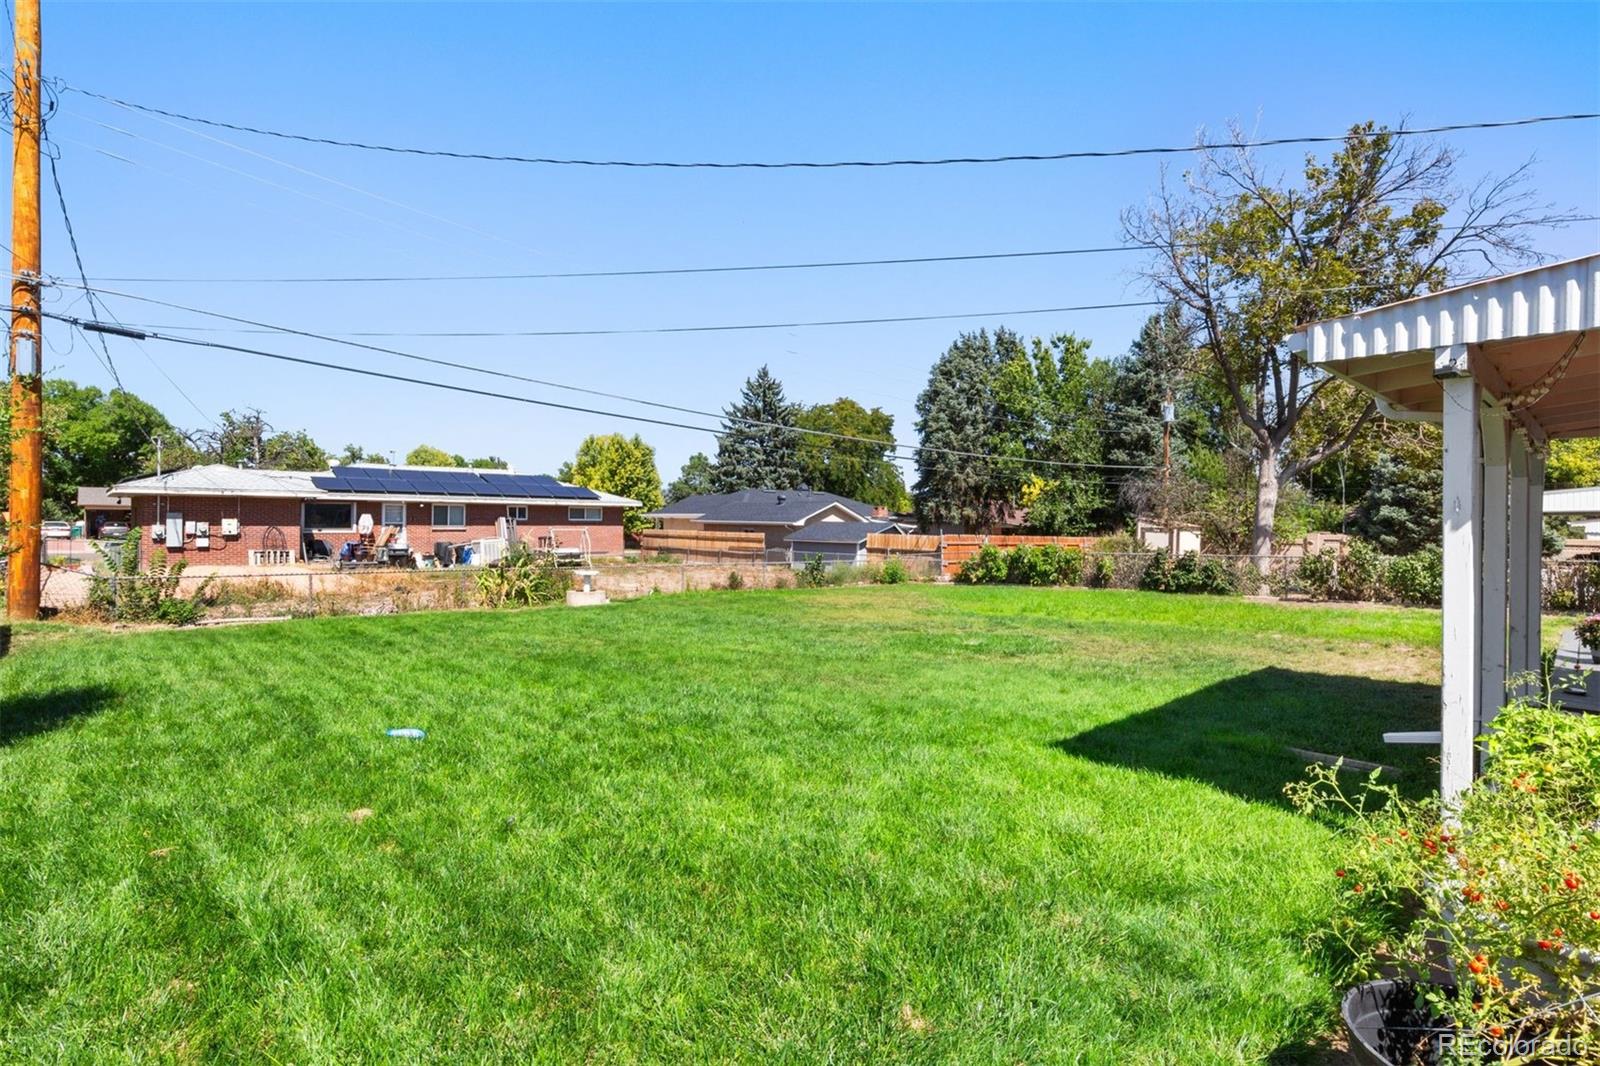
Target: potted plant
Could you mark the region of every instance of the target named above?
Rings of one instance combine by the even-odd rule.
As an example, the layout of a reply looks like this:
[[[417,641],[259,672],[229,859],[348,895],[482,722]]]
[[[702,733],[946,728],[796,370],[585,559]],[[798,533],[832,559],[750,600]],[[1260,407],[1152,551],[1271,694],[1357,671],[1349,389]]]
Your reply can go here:
[[[1587,647],[1592,657],[1600,660],[1600,614],[1591,614],[1578,622],[1575,627],[1576,636],[1581,644]]]
[[[1356,984],[1345,998],[1343,1013],[1354,1055],[1371,1065],[1514,1062],[1531,1065],[1600,1062],[1600,718],[1570,714],[1539,701],[1515,700],[1501,712],[1484,743],[1487,772],[1448,809],[1437,796],[1409,801],[1373,774],[1359,789],[1347,790],[1334,767],[1310,767],[1307,779],[1285,789],[1300,810],[1339,821],[1341,858],[1329,873],[1336,897],[1332,922],[1312,937],[1315,945]]]

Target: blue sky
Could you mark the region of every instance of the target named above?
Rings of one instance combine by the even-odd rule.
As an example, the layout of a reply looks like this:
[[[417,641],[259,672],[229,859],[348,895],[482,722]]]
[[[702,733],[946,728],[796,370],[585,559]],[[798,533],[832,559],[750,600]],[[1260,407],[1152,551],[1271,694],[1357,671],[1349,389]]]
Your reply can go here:
[[[1177,144],[1236,120],[1263,136],[1335,133],[1361,119],[1429,125],[1600,109],[1600,5],[972,5],[94,4],[45,2],[45,72],[70,84],[168,109],[331,137],[518,154],[711,160],[966,155]],[[1120,212],[1154,190],[1162,164],[1154,158],[862,171],[643,171],[532,167],[369,154],[188,127],[66,93],[50,129],[90,277],[562,271],[995,252],[1117,243]],[[596,329],[954,313],[1138,300],[1137,257],[1123,254],[997,262],[684,277],[342,286],[125,283],[114,288],[313,330]],[[848,396],[890,410],[906,440],[927,368],[959,330],[1005,324],[1029,334],[1077,331],[1104,357],[1124,351],[1145,313],[1128,309],[968,321],[663,336],[382,341],[411,351],[698,408],[719,409],[758,365],[768,363],[799,402]],[[330,448],[352,442],[401,454],[422,440],[469,455],[499,453],[525,471],[554,471],[587,432],[641,431],[669,480],[692,450],[714,450],[710,435],[463,396],[184,347],[111,341],[124,382],[186,428],[202,421],[161,370],[206,411],[259,406],[279,428],[305,428]],[[1465,180],[1534,159],[1539,194],[1559,206],[1600,215],[1600,122],[1453,135]],[[651,411],[285,337],[233,338],[285,353],[646,414]],[[52,373],[106,386],[110,382],[83,340],[49,335]],[[1542,237],[1543,249],[1560,258],[1596,251],[1600,227],[1591,222]],[[73,273],[65,233],[47,195],[45,271]],[[112,300],[125,322],[200,325],[191,315]],[[1302,149],[1266,152],[1268,165],[1294,169]]]

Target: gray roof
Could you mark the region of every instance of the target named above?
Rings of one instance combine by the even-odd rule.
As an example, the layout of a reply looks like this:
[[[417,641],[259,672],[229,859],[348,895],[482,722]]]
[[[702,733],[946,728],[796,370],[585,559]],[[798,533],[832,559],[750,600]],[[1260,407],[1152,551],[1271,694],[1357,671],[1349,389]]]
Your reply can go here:
[[[815,543],[862,544],[871,533],[893,532],[898,529],[898,524],[890,520],[858,521],[827,521],[819,522],[795,531],[784,538],[786,543]]]
[[[421,487],[413,491],[392,491],[375,484],[370,488],[345,487],[337,490],[321,487],[315,482],[330,479],[331,471],[296,471],[251,469],[219,464],[208,464],[125,481],[111,488],[114,494],[132,496],[159,495],[190,496],[216,495],[310,499],[396,499],[451,502],[525,503],[621,507],[640,506],[637,500],[597,491],[586,491],[580,500],[567,493],[558,498],[532,486],[518,492],[458,493]],[[370,469],[412,471],[422,468],[402,467],[378,467],[368,463]],[[550,484],[567,486],[550,478]],[[473,471],[477,474],[499,472]]]
[[[732,493],[694,495],[650,512],[649,517],[688,517],[711,523],[798,524],[830,506],[837,505],[866,520],[872,513],[873,507],[866,503],[829,493],[795,489],[784,490],[752,489]]]
[[[77,489],[76,502],[79,507],[98,509],[124,509],[132,507],[128,498],[110,494],[107,488],[96,486],[81,486]]]

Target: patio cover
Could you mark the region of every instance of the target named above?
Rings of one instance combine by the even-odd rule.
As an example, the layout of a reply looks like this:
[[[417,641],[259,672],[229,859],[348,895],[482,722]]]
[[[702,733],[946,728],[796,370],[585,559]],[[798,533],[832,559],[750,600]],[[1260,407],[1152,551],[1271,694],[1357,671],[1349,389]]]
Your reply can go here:
[[[1336,374],[1371,394],[1386,417],[1437,422],[1443,426],[1443,631],[1441,734],[1441,789],[1448,799],[1469,785],[1477,770],[1474,738],[1488,727],[1504,700],[1507,677],[1539,668],[1542,505],[1545,450],[1553,439],[1600,436],[1600,254],[1472,283],[1309,325],[1287,339],[1290,349],[1314,367]]]

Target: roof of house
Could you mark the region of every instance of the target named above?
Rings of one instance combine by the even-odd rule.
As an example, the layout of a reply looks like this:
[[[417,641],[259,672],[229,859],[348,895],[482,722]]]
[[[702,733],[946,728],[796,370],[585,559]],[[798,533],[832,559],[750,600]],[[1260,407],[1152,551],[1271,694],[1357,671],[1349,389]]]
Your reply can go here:
[[[832,506],[839,506],[862,519],[870,517],[874,508],[866,503],[830,493],[798,489],[779,490],[751,489],[731,493],[693,495],[648,513],[647,517],[693,518],[706,523],[769,524],[796,525]]]
[[[79,507],[98,509],[121,509],[130,507],[130,501],[125,497],[112,495],[106,487],[92,486],[79,486],[76,495],[76,502]]]
[[[211,464],[121,482],[110,490],[120,495],[221,495],[290,498],[337,499],[359,498],[449,502],[482,501],[499,503],[620,506],[637,507],[640,501],[564,483],[547,476],[517,475],[499,471],[360,465],[317,471],[262,470]]]
[[[873,520],[869,521],[828,521],[816,523],[793,532],[784,537],[785,542],[824,544],[829,543],[860,545],[870,534],[896,531],[900,526],[891,520]]]
[[[1545,490],[1543,496],[1543,510],[1545,514],[1600,515],[1600,486],[1586,486],[1565,489]]]

